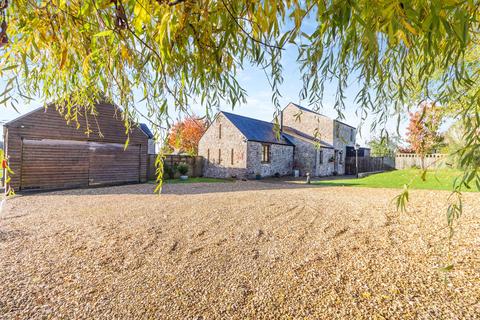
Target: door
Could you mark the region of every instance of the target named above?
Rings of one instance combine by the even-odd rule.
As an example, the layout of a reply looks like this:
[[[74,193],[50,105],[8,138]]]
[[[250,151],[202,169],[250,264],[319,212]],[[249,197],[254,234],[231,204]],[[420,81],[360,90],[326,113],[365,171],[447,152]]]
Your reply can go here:
[[[48,139],[41,139],[37,140],[29,139],[22,139],[21,189],[54,189],[84,187],[88,186],[89,163],[88,150],[88,143],[85,141],[71,141]]]
[[[89,162],[90,166],[89,171],[89,185],[116,184],[134,182],[140,182],[140,146],[130,145],[124,151],[124,144],[110,143],[101,143],[89,142]]]
[[[334,171],[338,173],[338,169],[339,157],[339,152],[340,151],[336,150],[334,152]]]

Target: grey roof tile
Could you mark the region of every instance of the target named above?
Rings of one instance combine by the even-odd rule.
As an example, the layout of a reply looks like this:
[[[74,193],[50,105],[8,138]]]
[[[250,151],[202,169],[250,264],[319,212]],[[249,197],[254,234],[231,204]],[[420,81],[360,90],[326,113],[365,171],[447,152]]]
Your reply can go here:
[[[282,134],[278,140],[274,130],[274,124],[272,123],[247,117],[234,114],[222,111],[222,113],[227,119],[231,121],[234,126],[237,127],[246,138],[247,140],[254,141],[270,143],[289,145],[294,145]]]
[[[139,125],[141,130],[146,134],[144,135],[147,135],[149,139],[153,139],[154,135],[153,134],[146,124],[144,123],[140,123]]]

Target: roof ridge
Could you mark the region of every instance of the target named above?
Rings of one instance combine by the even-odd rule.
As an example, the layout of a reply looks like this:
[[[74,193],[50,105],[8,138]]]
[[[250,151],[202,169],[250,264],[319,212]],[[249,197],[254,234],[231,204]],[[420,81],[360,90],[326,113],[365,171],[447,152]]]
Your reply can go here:
[[[320,113],[310,109],[302,106],[293,102],[288,103],[291,104],[292,104],[298,108],[305,111],[310,112],[315,114],[329,119],[333,121],[335,121],[352,128],[355,129],[357,128],[353,126],[348,124],[347,123],[342,121]]]
[[[274,123],[263,120],[251,117],[241,115],[229,112],[224,111],[220,111],[220,113],[222,113],[227,114],[244,118],[248,119],[262,122],[266,123],[270,125],[274,125],[272,124]]]
[[[221,111],[218,113],[221,114],[237,128],[247,140],[252,141],[271,143],[281,144],[286,145],[294,145],[291,142],[285,139],[285,135],[276,136],[274,132],[274,123],[261,120],[232,113]]]

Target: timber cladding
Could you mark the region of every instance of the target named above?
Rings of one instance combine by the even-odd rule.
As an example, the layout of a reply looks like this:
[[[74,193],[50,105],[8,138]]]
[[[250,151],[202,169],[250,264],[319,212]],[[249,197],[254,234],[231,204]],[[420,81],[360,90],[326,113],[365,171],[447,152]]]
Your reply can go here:
[[[139,182],[145,182],[147,178],[147,163],[148,137],[139,127],[132,128],[128,135],[129,139],[128,149],[124,150],[124,144],[127,138],[120,110],[114,105],[107,103],[98,103],[96,107],[97,115],[91,114],[80,116],[78,120],[80,126],[77,130],[76,122],[68,125],[63,117],[52,104],[46,109],[40,108],[11,121],[4,125],[4,132],[5,150],[8,157],[10,166],[14,173],[11,177],[10,185],[16,190],[56,189]],[[87,135],[87,122],[92,132]]]

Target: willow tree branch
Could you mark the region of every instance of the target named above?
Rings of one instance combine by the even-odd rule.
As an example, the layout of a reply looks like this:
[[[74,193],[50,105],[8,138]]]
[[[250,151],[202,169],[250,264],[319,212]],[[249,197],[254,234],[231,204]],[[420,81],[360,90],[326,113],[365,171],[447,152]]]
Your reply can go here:
[[[182,3],[186,1],[187,0],[177,0],[170,2],[169,0],[168,5],[170,6],[174,6]]]
[[[226,9],[228,13],[231,17],[235,23],[248,38],[255,42],[267,47],[279,50],[284,50],[284,48],[266,43],[254,37],[248,32],[244,29],[242,25],[238,22],[238,18],[234,15],[230,9],[226,4],[224,0],[221,0],[221,1],[223,5]]]

